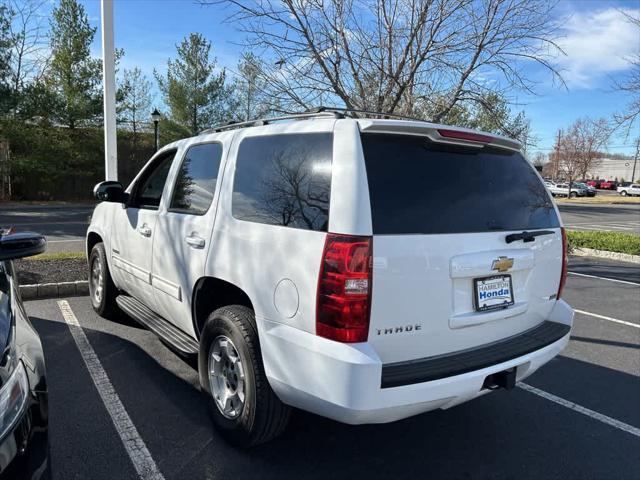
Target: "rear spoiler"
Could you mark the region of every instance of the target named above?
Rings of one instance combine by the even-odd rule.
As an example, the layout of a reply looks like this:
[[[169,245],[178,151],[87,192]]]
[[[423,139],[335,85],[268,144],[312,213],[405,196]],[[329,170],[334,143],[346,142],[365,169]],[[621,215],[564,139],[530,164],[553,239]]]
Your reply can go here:
[[[372,133],[388,133],[427,136],[432,142],[480,148],[488,145],[513,151],[521,151],[522,147],[521,143],[513,139],[490,133],[476,131],[458,127],[400,120],[379,120],[363,119],[358,121],[361,132]]]

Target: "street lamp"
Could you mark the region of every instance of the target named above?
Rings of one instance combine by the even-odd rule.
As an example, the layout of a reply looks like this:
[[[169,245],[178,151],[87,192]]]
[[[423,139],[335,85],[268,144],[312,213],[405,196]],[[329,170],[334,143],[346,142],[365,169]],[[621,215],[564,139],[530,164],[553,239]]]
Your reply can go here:
[[[151,117],[154,124],[154,140],[155,150],[156,152],[159,148],[159,142],[158,127],[161,116],[160,112],[159,112],[156,107],[151,114]]]

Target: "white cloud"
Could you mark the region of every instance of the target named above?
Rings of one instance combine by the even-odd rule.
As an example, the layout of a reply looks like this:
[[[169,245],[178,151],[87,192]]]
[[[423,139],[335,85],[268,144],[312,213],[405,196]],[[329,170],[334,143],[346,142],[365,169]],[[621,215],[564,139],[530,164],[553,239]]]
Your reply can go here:
[[[604,10],[580,12],[575,12],[566,23],[563,28],[565,35],[558,43],[565,52],[567,56],[561,56],[558,61],[563,71],[563,77],[570,87],[586,88],[592,86],[605,76],[611,74],[625,70],[629,67],[628,59],[640,51],[640,33],[628,20],[622,12],[614,8],[609,8]],[[626,13],[636,16],[640,15],[640,10],[626,10]]]

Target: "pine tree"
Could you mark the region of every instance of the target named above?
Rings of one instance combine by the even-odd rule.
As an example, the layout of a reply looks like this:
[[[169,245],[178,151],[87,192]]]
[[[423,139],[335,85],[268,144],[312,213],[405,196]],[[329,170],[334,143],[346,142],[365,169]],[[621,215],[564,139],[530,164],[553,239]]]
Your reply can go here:
[[[211,57],[211,43],[198,33],[192,33],[177,46],[177,58],[168,62],[166,75],[161,75],[156,70],[155,75],[165,102],[169,109],[170,119],[174,122],[188,130],[193,136],[203,129],[226,119],[229,111],[230,91],[225,85],[225,71],[217,73],[216,68],[217,63],[215,58]]]
[[[13,14],[12,10],[6,5],[2,4],[0,7],[0,113],[5,113],[12,107],[12,102],[10,85],[11,67],[11,50],[14,40],[11,35],[10,25]]]
[[[74,128],[79,121],[90,120],[101,112],[101,98],[99,90],[101,66],[99,61],[91,57],[90,47],[97,29],[90,26],[85,9],[77,0],[61,0],[59,6],[53,10],[50,33],[52,56],[49,79],[49,85],[59,98],[59,107],[54,114],[56,119],[66,124],[70,128]]]

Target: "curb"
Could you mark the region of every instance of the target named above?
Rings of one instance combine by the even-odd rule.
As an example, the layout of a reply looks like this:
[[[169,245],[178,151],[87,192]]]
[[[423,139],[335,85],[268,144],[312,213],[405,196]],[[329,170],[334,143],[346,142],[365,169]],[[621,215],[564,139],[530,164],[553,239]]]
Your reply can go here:
[[[88,281],[65,282],[24,285],[19,286],[21,296],[23,300],[29,300],[64,297],[87,295],[89,292]]]
[[[634,255],[587,248],[574,247],[570,253],[570,255],[579,256],[592,257],[613,260],[621,261],[631,263],[640,264],[640,255]]]

